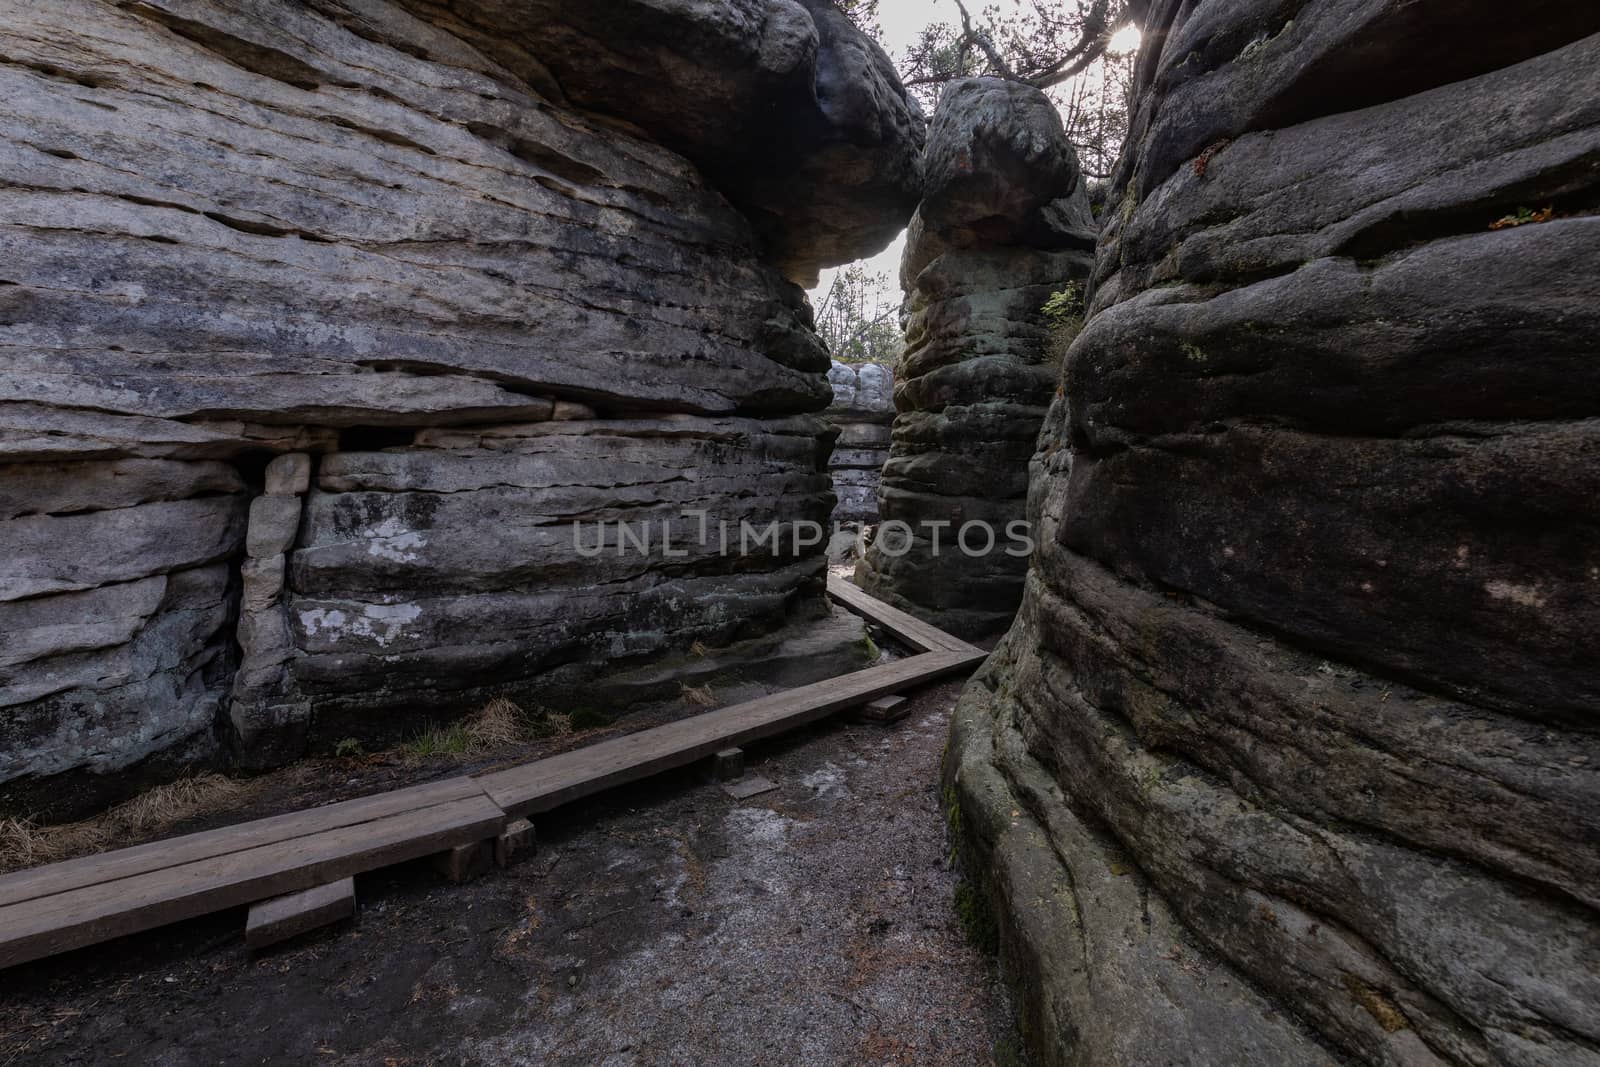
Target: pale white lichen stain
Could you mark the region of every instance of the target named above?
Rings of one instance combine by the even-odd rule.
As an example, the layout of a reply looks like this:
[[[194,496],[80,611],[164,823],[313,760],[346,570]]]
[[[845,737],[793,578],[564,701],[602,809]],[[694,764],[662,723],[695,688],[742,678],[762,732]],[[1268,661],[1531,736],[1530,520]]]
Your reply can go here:
[[[400,563],[416,562],[420,555],[415,551],[427,545],[426,539],[419,533],[408,529],[396,519],[388,518],[372,528],[371,533],[375,539],[369,543],[368,552],[371,556]]]
[[[1508,600],[1521,606],[1538,609],[1544,607],[1547,601],[1539,586],[1520,585],[1500,580],[1486,582],[1485,588],[1491,597],[1498,600]]]
[[[368,638],[381,647],[386,647],[403,634],[406,626],[421,616],[423,610],[415,604],[379,605],[364,605],[361,614],[352,616],[341,610],[318,608],[302,610],[300,614],[301,625],[308,636],[313,636],[325,629],[338,638]]]

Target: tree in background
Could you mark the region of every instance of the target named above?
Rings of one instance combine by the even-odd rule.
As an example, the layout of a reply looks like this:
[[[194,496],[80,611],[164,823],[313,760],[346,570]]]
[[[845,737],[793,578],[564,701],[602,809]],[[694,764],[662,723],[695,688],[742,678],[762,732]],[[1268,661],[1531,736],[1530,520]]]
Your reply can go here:
[[[879,0],[833,0],[834,4],[846,15],[857,28],[881,43],[882,33],[878,18]]]
[[[898,306],[888,295],[897,290],[886,274],[872,274],[859,262],[838,271],[815,311],[817,332],[829,346],[834,359],[849,363],[876,362],[892,365],[898,358],[901,346],[901,334],[898,321]]]
[[[1077,150],[1084,173],[1093,181],[1103,181],[1109,177],[1123,146],[1130,120],[1136,48],[1121,52],[1108,50],[1100,59],[1071,81],[1050,91],[1061,110],[1068,138]]]
[[[1142,7],[1140,0],[1011,0],[1007,3],[991,3],[974,15],[963,0],[955,0],[961,24],[931,23],[900,61],[902,80],[931,114],[943,85],[958,78],[984,75],[1016,81],[1049,91],[1063,109],[1069,138],[1078,149],[1085,170],[1092,179],[1109,175],[1127,128],[1134,53],[1110,53],[1113,37]],[[877,0],[858,0],[854,6],[870,7],[875,21]]]
[[[960,27],[944,23],[931,23],[905,57],[902,75],[907,86],[926,96],[935,96],[942,85],[956,78],[983,75],[1003,78],[1045,89],[1070,81],[1104,55],[1114,32],[1130,20],[1131,0],[1011,0],[1009,12],[1001,4],[992,3],[973,16],[962,0],[954,0],[960,15]]]

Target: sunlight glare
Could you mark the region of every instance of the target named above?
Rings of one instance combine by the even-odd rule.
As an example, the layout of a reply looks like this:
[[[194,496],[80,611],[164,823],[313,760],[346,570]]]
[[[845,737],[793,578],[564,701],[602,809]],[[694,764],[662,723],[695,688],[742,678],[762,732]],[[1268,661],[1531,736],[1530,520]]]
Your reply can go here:
[[[1141,41],[1141,34],[1138,26],[1130,23],[1124,26],[1113,34],[1108,45],[1108,52],[1115,55],[1127,54],[1138,49]]]

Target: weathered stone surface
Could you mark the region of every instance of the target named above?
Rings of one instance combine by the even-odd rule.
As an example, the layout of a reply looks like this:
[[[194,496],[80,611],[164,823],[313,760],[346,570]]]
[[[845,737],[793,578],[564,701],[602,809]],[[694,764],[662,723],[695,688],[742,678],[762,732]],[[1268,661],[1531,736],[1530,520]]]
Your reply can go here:
[[[286,555],[279,554],[265,559],[246,559],[241,565],[241,574],[243,589],[241,608],[243,612],[257,612],[266,610],[278,603],[284,588],[286,568]]]
[[[996,905],[1033,1052],[1046,1064],[1596,1064],[1600,1056],[1600,751],[1592,722],[1600,680],[1582,637],[1600,621],[1600,376],[1594,360],[1600,241],[1593,210],[1600,187],[1600,11],[1537,4],[1505,35],[1482,30],[1488,4],[1356,2],[1317,5],[1152,3],[1131,150],[1119,167],[1087,319],[1033,461],[1029,506],[1039,538],[1019,619],[957,711],[946,774],[974,871]],[[1553,220],[1508,226],[1500,220],[1548,208]]]
[[[326,456],[307,504],[304,541],[292,555],[290,620],[299,657],[293,670],[301,693],[348,708],[426,704],[561,668],[574,679],[698,640],[713,648],[805,610],[803,601],[820,582],[820,543],[794,551],[793,522],[825,520],[829,479],[818,469],[821,420],[805,416],[786,420],[671,418],[538,423],[430,433],[431,449]],[[782,551],[764,546],[739,555],[741,521],[758,530],[782,523]],[[728,523],[731,555],[722,555],[721,523]]]
[[[226,671],[233,608],[228,567],[215,563],[93,589],[0,604],[0,802],[7,811],[61,813],[86,810],[116,795],[140,775],[158,776],[180,766],[204,766],[218,757],[219,747],[214,731],[220,697],[215,680]],[[62,788],[63,776],[70,776],[71,789]]]
[[[927,145],[927,187],[907,243],[901,271],[907,294],[906,348],[896,369],[894,438],[877,497],[882,520],[911,527],[910,543],[884,541],[870,548],[858,578],[869,592],[963,636],[980,636],[1004,629],[1020,601],[1026,564],[1025,540],[1008,537],[1008,528],[1025,518],[1029,461],[1056,384],[1062,345],[1042,309],[1054,293],[1080,287],[1090,274],[1094,235],[1082,176],[1053,104],[1039,91],[991,78],[955,82],[942,96]],[[994,532],[995,551],[961,552],[955,538],[967,523],[986,523]],[[968,542],[975,550],[988,542],[975,526]]]
[[[889,456],[890,426],[894,417],[893,368],[876,363],[848,364],[835,360],[828,375],[835,399],[823,416],[839,431],[828,463],[836,499],[831,521],[836,525],[851,523],[870,525],[878,520],[877,498],[881,472]]]
[[[943,247],[1016,246],[1049,248],[1092,246],[1096,235],[1086,196],[1079,195],[1082,179],[1075,153],[1064,133],[1056,106],[1041,92],[1017,83],[987,77],[955,81],[942,95],[928,136],[923,194],[918,210],[926,239],[931,235]]]
[[[137,457],[182,459],[229,458],[253,451],[330,450],[338,446],[339,432],[329,427],[277,426],[222,420],[197,420],[190,422],[49,407],[45,405],[0,403],[0,447],[8,460],[48,462]]]
[[[312,459],[308,453],[292,453],[276,457],[268,463],[265,472],[265,492],[269,495],[299,495],[308,492],[312,469]]]
[[[246,538],[246,551],[252,559],[266,559],[282,555],[292,548],[296,540],[302,513],[302,505],[299,497],[266,495],[257,498],[251,503]]]
[[[7,21],[0,115],[9,188],[0,209],[31,224],[8,226],[0,240],[9,268],[0,302],[9,321],[0,399],[158,416],[295,420],[326,424],[430,424],[548,409],[527,393],[547,388],[605,401],[711,411],[825,406],[826,353],[798,317],[802,295],[756,258],[750,226],[672,152],[562,112],[484,57],[432,63],[409,53],[445,44],[447,57],[465,46],[389,7],[384,43],[292,4],[261,5],[246,13],[223,3],[144,3],[132,9],[86,0],[20,9]],[[95,290],[88,275],[114,256],[125,287]],[[239,145],[254,161],[249,167],[218,167],[213,145]],[[209,353],[181,377],[166,370],[171,351]],[[610,294],[581,311],[567,293]],[[170,86],[176,100],[157,103],[143,85]],[[274,65],[257,53],[311,57]],[[717,331],[704,330],[706,307],[716,307]],[[152,151],[165,160],[159,173],[142,164]],[[114,120],[119,137],[96,136]]]
[[[55,593],[87,590],[224,559],[239,549],[244,529],[242,498],[230,495],[178,501],[160,501],[124,507],[63,515],[31,515],[0,523],[0,599],[9,601]]]
[[[34,514],[43,516],[131,507],[143,503],[179,501],[203,494],[243,492],[245,485],[232,465],[216,462],[182,462],[163,460],[130,460],[118,462],[14,463],[0,465],[0,522]]]
[[[65,0],[47,5],[5,4],[0,29],[0,612],[14,622],[0,637],[8,761],[0,769],[0,805],[52,815],[87,806],[142,776],[217,757],[223,736],[236,763],[258,767],[298,753],[324,719],[417,707],[435,715],[464,710],[490,688],[537,700],[581,693],[611,656],[642,672],[701,641],[731,648],[824,616],[821,544],[762,549],[741,560],[710,549],[585,557],[572,546],[570,520],[672,520],[684,536],[682,509],[704,509],[708,521],[823,519],[827,504],[826,451],[827,357],[796,279],[883,246],[910,215],[920,181],[921,120],[883,55],[828,4],[785,0],[610,4],[340,0],[312,5],[230,0]],[[62,789],[59,775],[88,773],[93,789]],[[856,638],[836,628],[829,636],[844,659]]]
[[[883,249],[898,233],[920,194],[924,117],[900,83],[889,58],[828,0],[628,0],[600,5],[570,0],[471,0],[453,4],[463,35],[537,86],[540,73],[553,78],[571,101],[587,108],[625,117],[706,170],[716,184],[750,217],[774,260],[791,279],[811,287],[821,267],[846,263]],[[526,74],[530,49],[535,55],[533,74]]]

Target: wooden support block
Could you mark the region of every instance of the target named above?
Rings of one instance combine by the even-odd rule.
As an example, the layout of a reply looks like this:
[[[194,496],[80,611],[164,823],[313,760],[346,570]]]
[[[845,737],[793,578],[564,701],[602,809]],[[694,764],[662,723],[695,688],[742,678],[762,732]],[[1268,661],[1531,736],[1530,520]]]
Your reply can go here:
[[[911,709],[907,698],[901,695],[889,695],[875,699],[863,706],[857,716],[864,721],[885,725],[893,723],[904,717]]]
[[[722,785],[723,791],[736,800],[744,800],[766,792],[774,791],[779,787],[770,780],[757,776],[752,776]]]
[[[355,897],[353,879],[348,877],[338,881],[256,903],[249,908],[245,933],[246,943],[252,949],[257,950],[353,916],[355,911]]]
[[[726,782],[736,780],[744,775],[744,754],[741,748],[731,747],[717,752],[713,755],[711,765],[711,775],[714,781]]]
[[[446,851],[435,854],[433,860],[436,869],[453,883],[465,883],[488,871],[494,863],[495,841],[491,839],[455,846]]]
[[[536,840],[535,828],[528,819],[519,818],[511,821],[495,840],[495,860],[497,865],[501,867],[509,866],[517,857],[531,853],[535,850]]]

